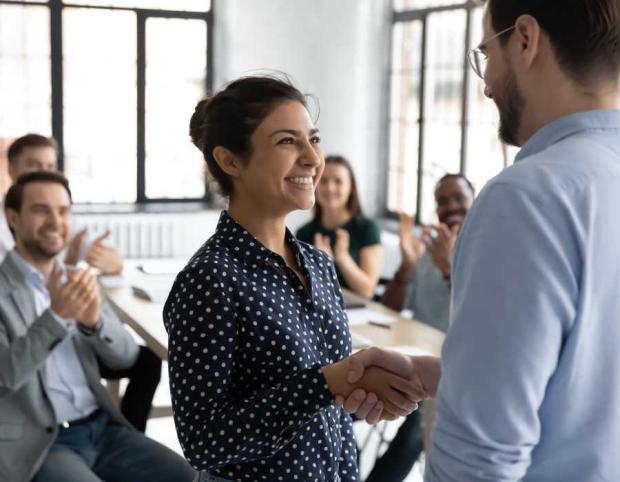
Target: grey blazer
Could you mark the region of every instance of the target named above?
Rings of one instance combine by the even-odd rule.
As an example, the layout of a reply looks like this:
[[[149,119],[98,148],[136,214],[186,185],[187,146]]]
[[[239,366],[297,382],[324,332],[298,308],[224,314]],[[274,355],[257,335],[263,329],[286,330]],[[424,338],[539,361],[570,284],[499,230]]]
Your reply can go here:
[[[46,359],[55,346],[70,334],[47,310],[37,318],[33,296],[22,273],[13,259],[15,255],[12,250],[0,266],[0,482],[27,482],[36,474],[58,432],[58,425],[53,408],[47,394],[45,366]],[[108,305],[104,303],[102,307],[101,331],[89,336],[78,331],[72,337],[89,385],[101,409],[108,413],[112,420],[129,426],[101,383],[96,357],[100,357],[108,367],[121,369],[129,367],[135,362],[138,351],[137,345]]]

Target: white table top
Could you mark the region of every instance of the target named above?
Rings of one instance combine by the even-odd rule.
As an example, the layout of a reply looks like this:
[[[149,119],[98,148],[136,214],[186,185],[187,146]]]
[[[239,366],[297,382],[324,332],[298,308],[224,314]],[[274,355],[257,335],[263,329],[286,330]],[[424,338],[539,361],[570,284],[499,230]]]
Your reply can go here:
[[[170,289],[174,280],[174,275],[169,273],[146,274],[135,269],[126,269],[127,273],[121,277],[102,278],[102,284],[110,302],[122,321],[128,324],[162,360],[167,358],[168,337],[162,319],[162,312],[166,294]],[[405,318],[396,312],[378,303],[365,301],[365,307],[348,309],[354,348],[372,345],[384,347],[397,347],[412,354],[427,354],[439,356],[444,337],[443,333],[423,323]],[[144,293],[150,294],[153,300],[145,299]],[[132,287],[140,288],[137,295]],[[346,298],[355,298],[350,292]]]

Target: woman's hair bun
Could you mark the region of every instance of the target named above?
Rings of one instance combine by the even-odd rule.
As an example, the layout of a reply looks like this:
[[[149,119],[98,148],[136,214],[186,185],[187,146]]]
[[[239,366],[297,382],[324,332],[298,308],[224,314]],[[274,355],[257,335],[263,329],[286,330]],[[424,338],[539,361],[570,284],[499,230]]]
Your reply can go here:
[[[205,140],[207,117],[207,112],[210,99],[207,97],[198,102],[192,115],[190,120],[189,133],[193,144],[202,151],[205,144]]]

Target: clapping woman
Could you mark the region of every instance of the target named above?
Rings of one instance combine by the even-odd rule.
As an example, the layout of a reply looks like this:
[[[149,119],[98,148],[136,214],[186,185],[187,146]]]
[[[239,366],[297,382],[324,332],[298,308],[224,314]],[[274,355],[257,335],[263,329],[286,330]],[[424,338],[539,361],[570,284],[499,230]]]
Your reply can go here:
[[[355,176],[351,165],[347,159],[341,156],[328,156],[325,160],[325,170],[317,188],[313,219],[297,231],[298,239],[313,244],[327,253],[334,261],[339,281],[341,285],[366,298],[371,298],[379,280],[383,256],[379,227],[373,220],[364,216],[358,194]]]

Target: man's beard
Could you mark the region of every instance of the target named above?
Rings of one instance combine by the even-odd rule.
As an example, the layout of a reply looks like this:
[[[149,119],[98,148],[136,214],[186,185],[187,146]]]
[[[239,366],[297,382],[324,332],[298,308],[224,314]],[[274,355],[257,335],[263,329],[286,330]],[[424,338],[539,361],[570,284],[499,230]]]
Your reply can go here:
[[[30,255],[34,260],[40,261],[47,261],[54,258],[65,248],[55,249],[48,248],[41,243],[36,241],[26,240],[22,241],[22,242],[25,249]]]
[[[499,137],[505,144],[517,146],[519,145],[518,135],[521,123],[524,106],[525,102],[516,84],[516,78],[513,71],[509,70],[499,91],[501,95],[495,95],[496,104],[499,112]]]
[[[461,216],[464,219],[467,214],[467,210],[463,209],[457,209],[459,210],[454,210],[447,213],[441,216],[440,220],[439,218],[440,223],[446,224],[449,228],[451,228],[456,224],[461,224],[462,221],[458,223],[452,223],[448,224],[446,221],[455,215]]]

